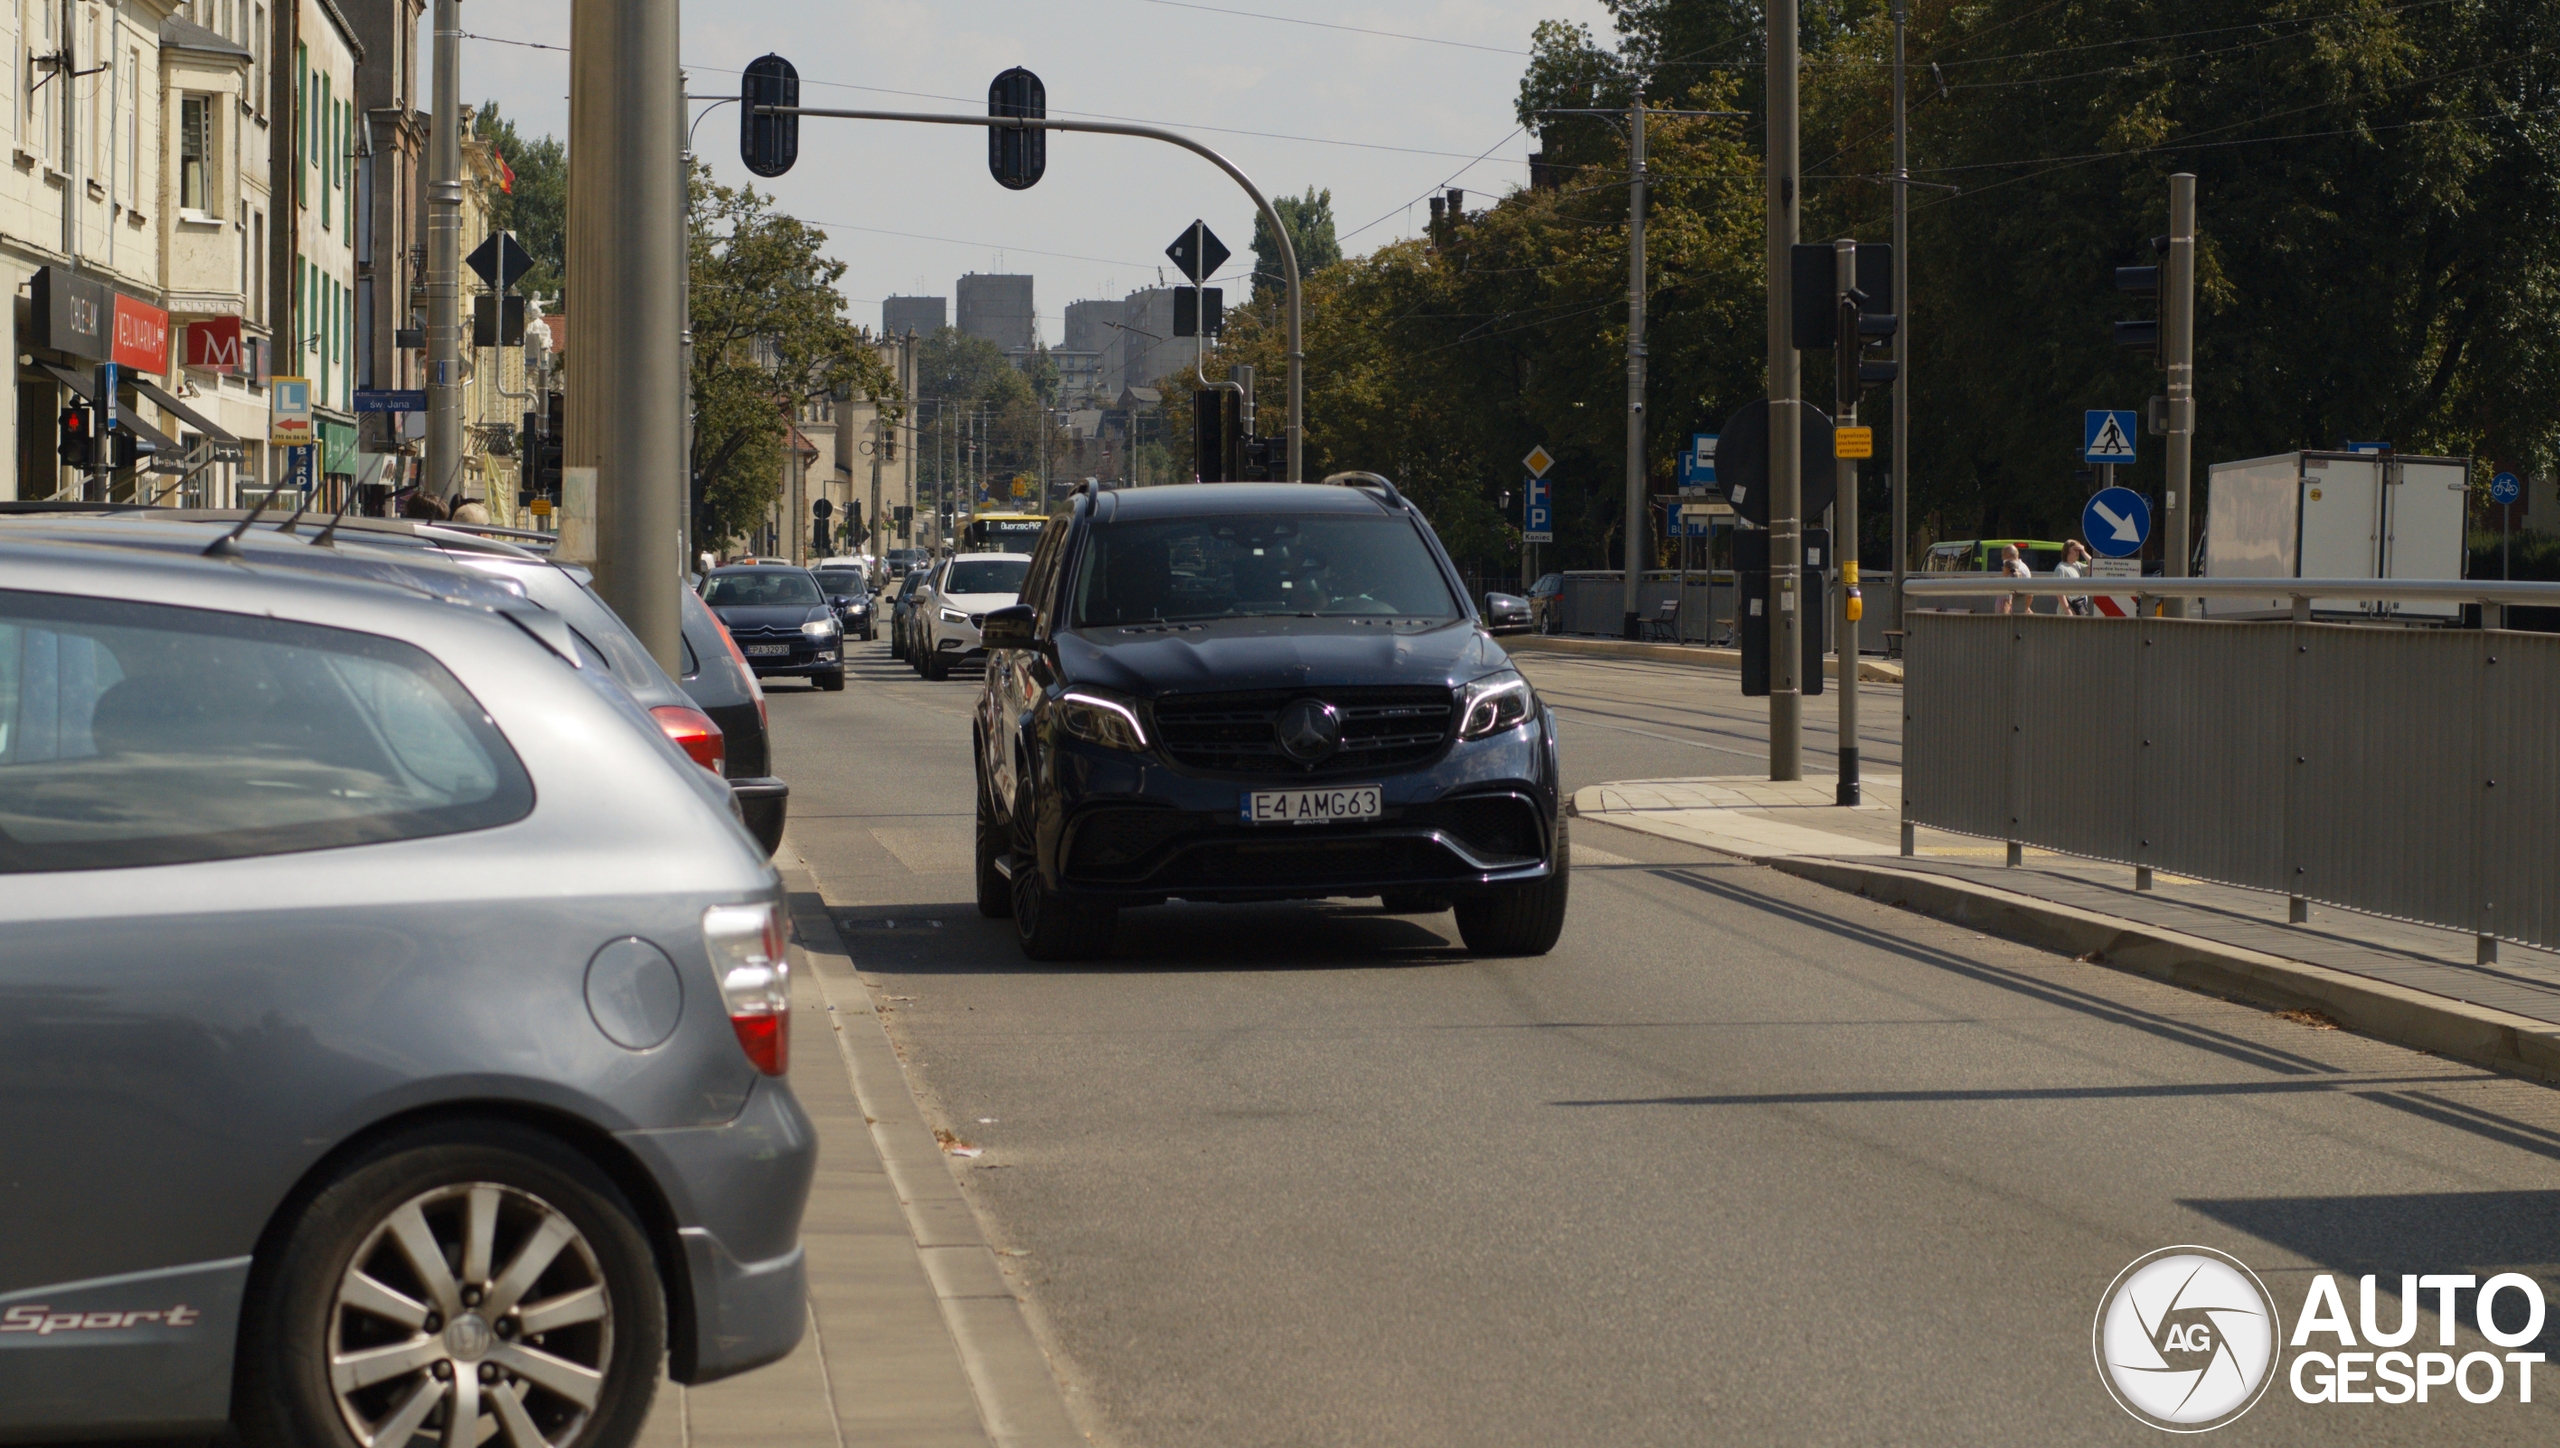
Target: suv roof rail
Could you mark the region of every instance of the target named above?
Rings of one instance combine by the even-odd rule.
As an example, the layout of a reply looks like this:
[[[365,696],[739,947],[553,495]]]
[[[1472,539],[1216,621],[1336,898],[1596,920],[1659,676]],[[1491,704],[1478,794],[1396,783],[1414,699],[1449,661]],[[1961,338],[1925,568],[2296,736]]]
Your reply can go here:
[[[1405,501],[1389,479],[1377,473],[1361,471],[1348,471],[1328,475],[1323,480],[1324,484],[1375,490],[1383,493],[1389,502],[1402,506]]]

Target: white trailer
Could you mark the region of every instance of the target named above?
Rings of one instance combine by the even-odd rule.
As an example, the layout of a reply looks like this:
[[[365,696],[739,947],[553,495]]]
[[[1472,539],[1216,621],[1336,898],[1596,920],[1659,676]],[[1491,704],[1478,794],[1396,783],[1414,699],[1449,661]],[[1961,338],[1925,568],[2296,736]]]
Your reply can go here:
[[[2304,451],[2211,465],[2203,575],[2217,578],[2460,579],[2464,571],[2469,459],[2366,453]],[[2315,615],[2449,620],[2460,612],[2454,603],[2374,604],[2343,598],[2311,600]],[[2241,619],[2289,617],[2290,601],[2273,596],[2267,600],[2221,598],[2205,600],[2208,617]]]

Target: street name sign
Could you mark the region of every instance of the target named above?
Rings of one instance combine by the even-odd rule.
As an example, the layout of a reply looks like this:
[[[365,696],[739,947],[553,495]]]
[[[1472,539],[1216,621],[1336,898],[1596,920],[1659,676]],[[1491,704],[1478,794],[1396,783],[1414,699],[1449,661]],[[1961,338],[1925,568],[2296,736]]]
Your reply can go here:
[[[359,413],[376,412],[398,413],[427,411],[426,392],[421,389],[358,389],[353,393],[354,411]]]
[[[2135,438],[2139,425],[2135,410],[2092,410],[2084,414],[2084,461],[2095,464],[2132,464],[2137,460]]]
[[[2094,495],[2085,506],[2081,527],[2092,550],[2106,558],[2128,558],[2138,553],[2147,539],[2151,518],[2148,503],[2139,492],[2119,486],[2107,488]]]

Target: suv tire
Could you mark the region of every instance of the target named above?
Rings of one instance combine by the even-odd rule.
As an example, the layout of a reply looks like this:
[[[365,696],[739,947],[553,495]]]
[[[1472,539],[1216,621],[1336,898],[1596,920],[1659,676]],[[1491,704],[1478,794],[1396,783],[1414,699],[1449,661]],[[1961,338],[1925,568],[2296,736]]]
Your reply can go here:
[[[834,692],[841,691],[846,687],[846,677],[843,671],[839,670],[833,673],[816,676],[814,681],[817,688],[824,691]]]
[[[923,675],[927,680],[939,682],[945,680],[949,677],[951,666],[951,658],[937,650],[926,652],[921,669]]]
[[[976,904],[981,916],[992,919],[1010,918],[1013,914],[1012,883],[998,867],[998,860],[1010,850],[1004,832],[995,819],[985,783],[981,778],[976,791],[975,863]]]
[[[890,655],[893,660],[904,661],[907,652],[903,632],[893,619],[889,629],[890,647]]]
[[[369,1437],[405,1442],[431,1412],[451,1412],[457,1391],[469,1391],[501,1442],[511,1439],[499,1415],[509,1407],[528,1413],[549,1440],[574,1436],[581,1448],[626,1448],[646,1422],[666,1344],[666,1311],[651,1249],[623,1195],[602,1171],[554,1137],[511,1122],[434,1123],[388,1138],[341,1168],[299,1209],[273,1258],[260,1264],[245,1309],[234,1395],[240,1437],[251,1448],[356,1448],[351,1416],[362,1419]],[[332,1386],[331,1356],[406,1342],[423,1350],[407,1369],[342,1395]],[[510,1366],[536,1354],[602,1375],[590,1405],[537,1386]],[[402,1245],[419,1237],[465,1267],[431,1284]],[[506,1281],[527,1243],[544,1238],[559,1242],[532,1280],[511,1291]],[[467,1260],[472,1221],[483,1210],[495,1220],[493,1249],[486,1265]],[[559,1319],[534,1332],[515,1308],[547,1304]],[[375,1313],[422,1306],[431,1315],[413,1324]],[[582,1321],[578,1297],[599,1290],[603,1311]],[[485,1311],[508,1295],[507,1311]]]
[[[1455,904],[1455,922],[1468,950],[1482,956],[1538,956],[1550,952],[1559,939],[1565,918],[1569,892],[1570,856],[1568,822],[1559,819],[1552,874],[1542,880],[1502,888]]]
[[[1019,942],[1024,955],[1033,961],[1060,962],[1090,959],[1108,952],[1116,926],[1116,909],[1090,906],[1061,897],[1042,882],[1036,862],[1016,856],[1010,883],[1012,912]]]

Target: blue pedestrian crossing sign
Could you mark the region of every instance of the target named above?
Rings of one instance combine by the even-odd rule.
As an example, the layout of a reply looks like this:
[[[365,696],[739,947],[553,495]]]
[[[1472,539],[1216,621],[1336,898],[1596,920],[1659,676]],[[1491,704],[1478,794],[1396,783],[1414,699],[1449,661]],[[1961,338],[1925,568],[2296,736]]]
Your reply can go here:
[[[2137,460],[2135,439],[2138,415],[2132,410],[2091,409],[2084,414],[2084,461],[2095,464],[2132,464]]]
[[[2500,472],[2494,476],[2490,486],[2490,497],[2492,502],[2501,505],[2510,505],[2518,501],[2521,496],[2521,482],[2515,474],[2508,472]]]
[[[2109,487],[2094,495],[2085,506],[2082,527],[2087,543],[2096,554],[2111,558],[2129,557],[2139,552],[2147,538],[2152,518],[2147,501],[2139,492],[2123,487]]]

